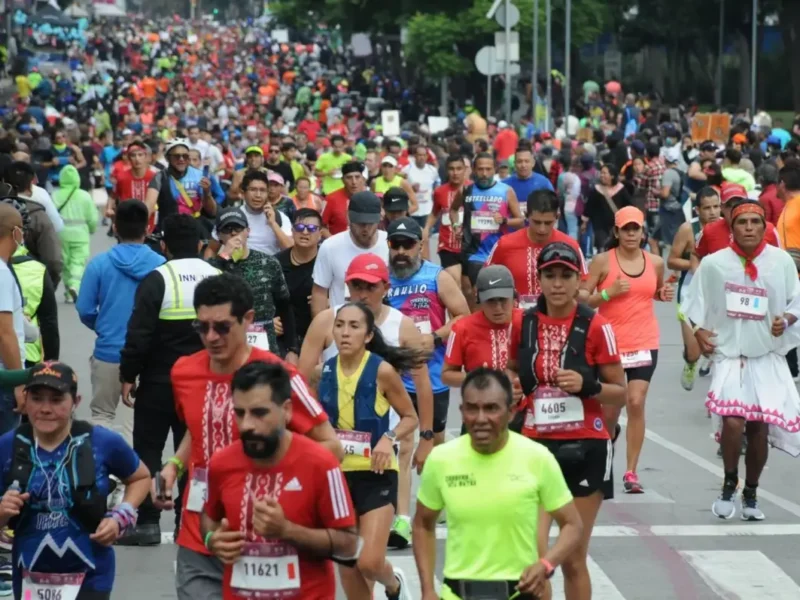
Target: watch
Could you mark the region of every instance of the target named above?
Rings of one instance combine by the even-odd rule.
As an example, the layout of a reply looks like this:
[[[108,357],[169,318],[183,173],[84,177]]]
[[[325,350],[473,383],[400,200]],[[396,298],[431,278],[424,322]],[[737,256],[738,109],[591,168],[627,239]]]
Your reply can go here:
[[[387,431],[383,434],[386,437],[393,443],[397,440],[397,435],[395,431],[391,430]]]
[[[420,432],[420,438],[424,440],[429,441],[433,439],[434,437],[434,432],[431,430],[423,430],[421,431]]]
[[[444,345],[444,341],[438,334],[434,332],[432,335],[433,339],[433,343],[435,348],[439,348],[443,346]]]

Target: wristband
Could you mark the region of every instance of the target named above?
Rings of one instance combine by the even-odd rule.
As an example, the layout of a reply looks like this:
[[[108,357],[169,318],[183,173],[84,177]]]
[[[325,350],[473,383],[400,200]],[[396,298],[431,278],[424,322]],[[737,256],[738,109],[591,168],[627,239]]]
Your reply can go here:
[[[212,531],[208,531],[210,532],[207,532],[204,538],[204,546],[210,551],[209,543],[211,538],[212,537],[214,532]]]
[[[582,398],[588,398],[593,397],[599,394],[602,390],[602,385],[599,381],[592,379],[584,378],[583,383],[578,395]]]
[[[790,324],[787,318],[784,317],[782,320],[783,320],[784,328],[784,333],[790,326]]]
[[[552,577],[555,571],[555,568],[550,562],[543,558],[539,558],[539,563],[545,567],[546,571],[546,578],[549,579]]]
[[[610,301],[610,298],[607,290],[602,290],[600,294],[602,299],[607,302]]]
[[[692,329],[693,334],[695,334],[702,328],[701,326],[696,324],[696,325],[693,326]]]
[[[185,466],[182,460],[176,456],[174,456],[167,460],[167,464],[171,464],[175,465],[178,471],[178,476],[181,477],[185,471]]]

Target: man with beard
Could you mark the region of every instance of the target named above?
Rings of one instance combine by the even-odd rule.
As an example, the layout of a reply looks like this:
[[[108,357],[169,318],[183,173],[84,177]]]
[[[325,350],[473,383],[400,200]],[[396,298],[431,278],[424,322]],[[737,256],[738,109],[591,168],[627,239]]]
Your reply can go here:
[[[421,335],[425,350],[433,352],[428,363],[433,401],[432,429],[421,428],[420,445],[416,458],[419,471],[433,446],[444,442],[450,394],[449,387],[440,380],[445,351],[452,324],[458,319],[470,313],[468,304],[455,280],[440,266],[421,258],[423,230],[413,217],[404,217],[390,222],[387,233],[390,259],[390,288],[387,294],[389,305],[411,318]],[[402,474],[408,476],[399,482],[397,515],[388,541],[391,547],[404,548],[410,543],[411,532],[410,519],[410,469]],[[422,424],[431,423],[430,418],[417,405],[417,390],[413,378],[406,374],[403,381]],[[400,456],[412,456],[413,438],[400,439]],[[448,312],[452,320],[447,320]]]
[[[333,598],[337,592],[332,560],[356,556],[359,542],[355,529],[355,514],[349,492],[337,459],[329,452],[320,452],[317,444],[286,429],[292,417],[290,374],[280,365],[254,361],[239,369],[232,378],[233,408],[241,439],[214,454],[209,466],[208,500],[201,518],[201,531],[207,548],[226,565],[223,580],[223,598],[237,597],[237,589],[253,590],[252,583],[265,592],[295,590],[305,598]],[[250,568],[263,568],[264,555],[243,554],[245,542],[255,542],[255,548],[267,550],[269,543],[279,543],[279,554],[269,554],[269,562],[275,568],[264,576],[254,577]]]

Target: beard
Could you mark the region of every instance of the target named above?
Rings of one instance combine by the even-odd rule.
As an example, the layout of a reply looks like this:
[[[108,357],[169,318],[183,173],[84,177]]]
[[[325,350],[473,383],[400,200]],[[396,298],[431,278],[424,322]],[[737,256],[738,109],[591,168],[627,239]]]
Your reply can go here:
[[[391,259],[390,263],[392,274],[398,279],[404,280],[412,276],[420,269],[421,263],[421,258],[419,255],[413,258],[404,257],[402,258],[396,257]]]
[[[263,460],[271,458],[277,451],[285,430],[282,426],[269,435],[262,435],[249,431],[241,432],[240,439],[242,440],[244,453],[250,458],[258,460]]]

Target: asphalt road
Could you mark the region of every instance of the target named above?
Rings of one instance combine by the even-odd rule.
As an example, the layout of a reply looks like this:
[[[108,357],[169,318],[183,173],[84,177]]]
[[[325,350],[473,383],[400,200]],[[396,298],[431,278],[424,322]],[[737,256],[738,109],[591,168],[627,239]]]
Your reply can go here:
[[[602,505],[589,555],[595,600],[762,600],[800,600],[800,483],[800,463],[777,451],[772,453],[759,490],[761,505],[768,519],[760,523],[718,520],[709,510],[720,489],[722,472],[703,402],[708,380],[699,379],[693,392],[684,392],[679,383],[682,366],[680,334],[673,306],[657,306],[661,335],[661,353],[647,403],[647,437],[640,463],[640,477],[647,493],[631,497],[621,493],[621,470],[624,466],[624,434],[617,447],[616,472],[616,499]],[[167,538],[159,548],[117,548],[117,573],[114,600],[174,598],[174,546]],[[89,417],[88,400],[91,396],[89,361],[95,336],[81,325],[71,305],[59,306],[63,360],[75,367],[84,401],[77,411],[80,418]],[[419,586],[411,549],[389,554],[391,562],[404,571],[414,598],[419,598]],[[452,395],[448,425],[451,436],[459,434],[458,396]],[[93,254],[109,248],[112,242],[100,230],[93,238]],[[439,578],[447,528],[442,527],[438,533]],[[554,599],[563,599],[563,584],[558,573],[554,579]],[[171,532],[172,514],[162,516],[162,531]],[[378,589],[375,598],[385,597]],[[129,410],[120,404],[119,411]]]

